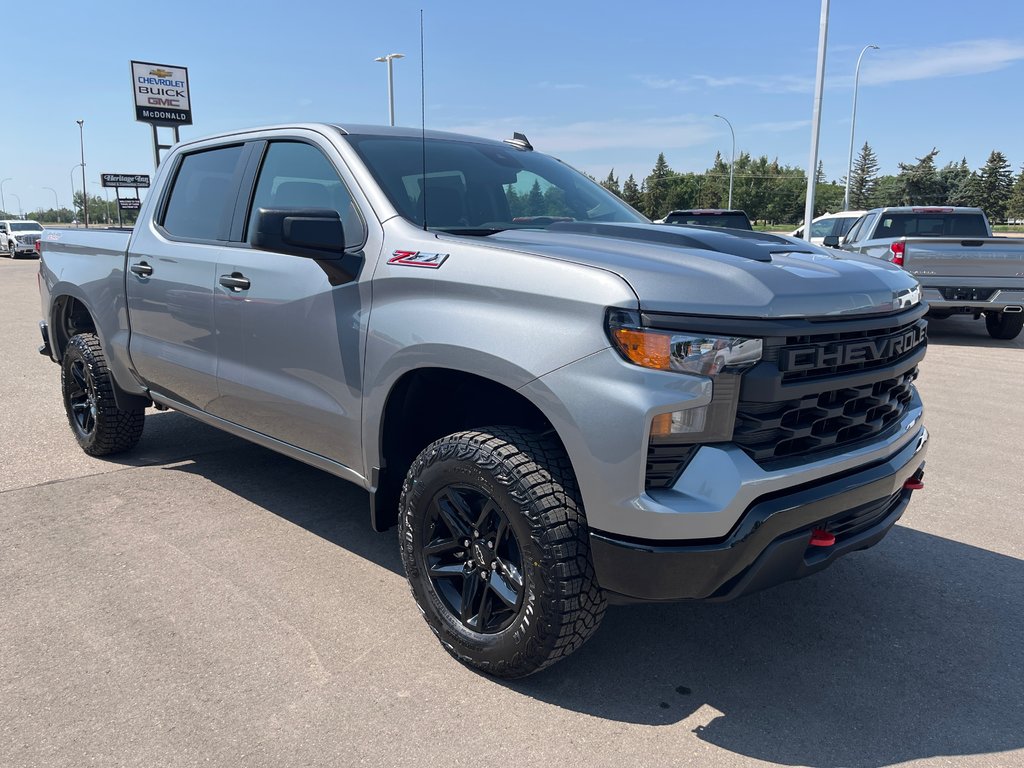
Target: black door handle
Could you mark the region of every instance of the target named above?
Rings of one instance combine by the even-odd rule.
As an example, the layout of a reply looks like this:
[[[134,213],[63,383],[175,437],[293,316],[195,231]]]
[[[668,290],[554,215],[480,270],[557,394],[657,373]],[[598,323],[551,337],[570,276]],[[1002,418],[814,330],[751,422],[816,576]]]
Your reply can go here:
[[[250,280],[237,272],[230,275],[221,275],[219,279],[219,284],[236,292],[250,289]]]
[[[141,262],[130,267],[130,271],[139,276],[144,277],[150,276],[153,272],[153,268],[144,261]]]

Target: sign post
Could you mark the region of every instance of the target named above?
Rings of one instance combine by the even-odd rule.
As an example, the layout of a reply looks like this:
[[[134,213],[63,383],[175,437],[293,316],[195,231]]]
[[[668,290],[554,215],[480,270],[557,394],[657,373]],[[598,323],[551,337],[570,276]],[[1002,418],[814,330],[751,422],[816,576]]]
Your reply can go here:
[[[187,68],[168,65],[162,65],[131,60],[131,66],[134,102],[137,121],[149,123],[152,127],[153,136],[155,165],[159,166],[161,149],[169,149],[172,145],[160,143],[158,126],[172,127],[174,135],[174,142],[180,141],[179,126],[193,124]]]

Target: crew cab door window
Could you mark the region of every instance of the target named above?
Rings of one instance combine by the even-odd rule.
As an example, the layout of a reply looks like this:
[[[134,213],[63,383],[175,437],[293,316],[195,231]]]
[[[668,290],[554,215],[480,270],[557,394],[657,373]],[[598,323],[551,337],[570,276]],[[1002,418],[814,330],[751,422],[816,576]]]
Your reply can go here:
[[[251,242],[259,210],[288,208],[305,209],[328,209],[337,211],[342,220],[346,249],[359,247],[365,238],[363,223],[348,191],[332,164],[317,148],[301,142],[281,141],[270,144],[265,155],[253,199],[245,238]]]
[[[172,237],[196,240],[226,240],[238,188],[236,177],[243,154],[243,145],[235,145],[186,155],[181,162],[163,214],[162,227]]]

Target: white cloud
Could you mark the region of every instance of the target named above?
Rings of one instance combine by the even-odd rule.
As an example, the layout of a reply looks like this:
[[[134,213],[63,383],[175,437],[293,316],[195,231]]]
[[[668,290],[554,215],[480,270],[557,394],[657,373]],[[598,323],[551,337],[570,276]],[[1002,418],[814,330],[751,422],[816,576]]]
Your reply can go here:
[[[956,42],[922,49],[903,49],[889,50],[883,49],[870,58],[866,58],[862,67],[861,82],[865,84],[876,84],[981,74],[1003,69],[1024,59],[1024,43],[1008,40],[989,39]]]
[[[773,75],[757,77],[741,76],[718,76],[699,74],[680,79],[676,78],[662,78],[651,76],[637,76],[637,80],[648,88],[659,90],[670,90],[682,92],[691,91],[700,86],[711,88],[736,87],[749,88],[768,93],[810,92],[813,81],[807,78],[790,75]]]
[[[582,121],[564,124],[554,124],[533,118],[508,117],[468,124],[444,126],[444,130],[495,138],[510,137],[513,131],[524,132],[539,150],[556,154],[571,152],[610,149],[639,149],[660,151],[702,145],[718,135],[720,130],[706,120],[686,115],[680,116],[639,120],[618,119],[598,121]]]
[[[749,126],[746,130],[752,133],[777,133],[793,131],[810,127],[811,120],[804,119],[804,120],[765,122],[759,123]]]

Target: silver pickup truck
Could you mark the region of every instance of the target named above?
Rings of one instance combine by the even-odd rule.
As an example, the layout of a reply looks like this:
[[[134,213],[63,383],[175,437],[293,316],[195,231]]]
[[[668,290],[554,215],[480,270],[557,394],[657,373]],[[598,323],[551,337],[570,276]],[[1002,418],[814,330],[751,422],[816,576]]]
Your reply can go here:
[[[922,286],[923,297],[930,306],[929,317],[943,319],[955,314],[971,314],[977,319],[985,317],[987,331],[992,338],[1008,340],[1016,338],[1024,328],[1024,240],[993,237],[987,218],[980,209],[961,207],[896,207],[869,210],[851,229],[842,244],[843,249],[891,261],[916,277]],[[827,244],[835,246],[838,242],[830,240]]]
[[[845,554],[872,546],[894,525],[921,484],[928,438],[914,381],[926,347],[925,309],[914,278],[888,264],[768,234],[653,225],[590,179],[534,149],[522,135],[505,142],[387,128],[307,124],[243,131],[180,144],[166,157],[133,232],[47,232],[41,243],[42,352],[60,364],[63,399],[72,432],[86,453],[104,455],[131,449],[141,437],[147,407],[176,410],[351,481],[370,492],[373,528],[397,527],[401,556],[415,600],[444,647],[457,658],[497,676],[518,677],[537,671],[573,652],[596,630],[609,601],[725,600],[818,571]]]

